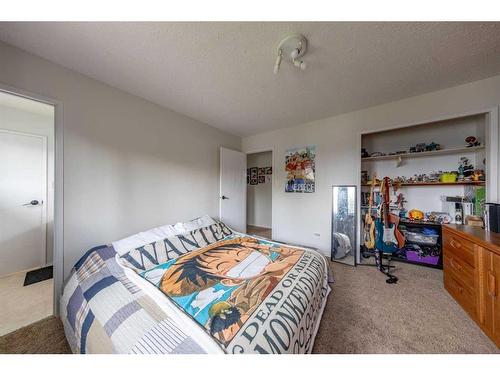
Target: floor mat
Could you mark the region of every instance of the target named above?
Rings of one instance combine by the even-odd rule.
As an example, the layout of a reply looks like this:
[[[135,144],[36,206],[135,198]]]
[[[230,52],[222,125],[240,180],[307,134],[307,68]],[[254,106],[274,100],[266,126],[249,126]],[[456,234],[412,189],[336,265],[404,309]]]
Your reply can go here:
[[[49,266],[35,270],[27,272],[26,275],[23,286],[26,286],[46,280],[53,278],[53,266]]]

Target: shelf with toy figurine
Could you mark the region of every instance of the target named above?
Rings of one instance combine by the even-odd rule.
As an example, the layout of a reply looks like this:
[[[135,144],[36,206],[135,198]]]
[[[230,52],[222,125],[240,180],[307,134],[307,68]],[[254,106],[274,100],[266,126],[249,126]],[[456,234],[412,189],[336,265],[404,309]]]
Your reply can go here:
[[[408,224],[415,225],[429,225],[440,226],[443,224],[436,221],[422,220],[413,219],[405,218],[400,218],[400,225]]]
[[[468,181],[446,182],[441,182],[437,181],[439,182],[426,182],[404,183],[400,183],[399,186],[433,186],[454,185],[458,185],[456,186],[465,185],[485,186],[485,181]],[[361,186],[371,186],[371,184],[361,184]]]
[[[469,152],[474,152],[485,149],[485,145],[478,145],[480,146],[465,147],[445,149],[436,150],[432,151],[410,152],[404,152],[391,154],[387,155],[375,156],[362,157],[361,160],[363,162],[369,161],[384,160],[394,160],[406,158],[413,158],[433,156],[439,156],[453,154],[457,154]]]

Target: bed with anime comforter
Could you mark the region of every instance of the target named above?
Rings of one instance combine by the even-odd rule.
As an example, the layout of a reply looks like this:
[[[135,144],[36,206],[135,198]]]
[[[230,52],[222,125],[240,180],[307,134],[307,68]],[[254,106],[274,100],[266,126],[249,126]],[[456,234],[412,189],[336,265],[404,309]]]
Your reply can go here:
[[[222,223],[214,220],[212,224],[160,239],[126,251],[116,249],[114,245],[102,246],[90,250],[79,260],[66,284],[61,302],[61,316],[69,343],[74,353],[135,353],[139,354],[214,353],[310,353],[330,289],[328,283],[328,264],[324,256],[314,250],[286,245],[233,231]]]

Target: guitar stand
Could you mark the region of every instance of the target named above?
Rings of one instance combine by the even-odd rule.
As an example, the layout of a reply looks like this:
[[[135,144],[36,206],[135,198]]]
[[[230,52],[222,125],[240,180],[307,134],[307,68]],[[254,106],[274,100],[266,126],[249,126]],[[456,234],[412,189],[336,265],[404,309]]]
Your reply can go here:
[[[398,280],[398,278],[390,273],[390,269],[393,268],[395,268],[395,266],[391,266],[392,255],[391,254],[387,254],[387,258],[388,262],[387,266],[384,266],[381,260],[381,270],[379,270],[387,276],[386,283],[391,284],[396,284]],[[387,270],[384,269],[387,268]]]
[[[391,269],[396,267],[392,265],[391,266],[392,254],[382,253],[380,258],[380,268],[378,268],[377,264],[360,264],[358,265],[377,267],[381,273],[385,274],[387,276],[386,283],[391,284],[395,284],[398,282],[398,278],[390,273]],[[387,259],[387,265],[383,265],[383,257],[382,255],[386,255]]]

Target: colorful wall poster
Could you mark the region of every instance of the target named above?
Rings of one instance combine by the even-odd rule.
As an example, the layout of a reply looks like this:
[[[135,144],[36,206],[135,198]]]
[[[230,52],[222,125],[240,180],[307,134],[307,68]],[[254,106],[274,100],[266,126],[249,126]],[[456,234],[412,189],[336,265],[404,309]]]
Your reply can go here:
[[[285,192],[290,192],[311,193],[315,192],[315,162],[316,146],[307,146],[286,150],[285,155],[285,168],[287,175],[287,184],[286,182]]]

